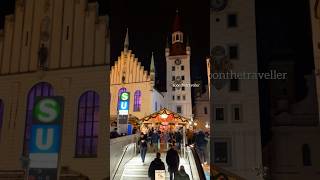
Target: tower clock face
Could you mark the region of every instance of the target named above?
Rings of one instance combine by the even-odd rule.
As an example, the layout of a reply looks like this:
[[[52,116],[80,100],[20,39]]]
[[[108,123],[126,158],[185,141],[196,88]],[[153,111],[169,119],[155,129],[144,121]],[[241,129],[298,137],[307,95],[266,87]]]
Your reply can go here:
[[[228,0],[211,0],[211,8],[215,11],[222,11],[227,6]]]
[[[181,60],[180,59],[176,59],[175,62],[176,65],[180,65],[181,64]]]

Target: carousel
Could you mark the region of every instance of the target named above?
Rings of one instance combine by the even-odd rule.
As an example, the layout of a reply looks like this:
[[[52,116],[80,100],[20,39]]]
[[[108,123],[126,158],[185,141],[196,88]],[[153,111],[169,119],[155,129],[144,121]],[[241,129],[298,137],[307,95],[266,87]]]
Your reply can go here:
[[[191,120],[180,115],[179,114],[165,108],[163,108],[159,111],[151,114],[141,119],[142,124],[140,127],[141,132],[147,133],[151,128],[156,129],[161,131],[162,132],[172,132],[183,129],[188,128],[189,128],[189,121]]]

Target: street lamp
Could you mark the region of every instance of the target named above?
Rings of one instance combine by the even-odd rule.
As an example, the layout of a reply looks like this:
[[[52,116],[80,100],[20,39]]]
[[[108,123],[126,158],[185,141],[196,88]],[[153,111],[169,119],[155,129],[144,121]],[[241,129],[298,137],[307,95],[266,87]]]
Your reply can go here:
[[[205,128],[209,129],[210,127],[211,126],[207,123],[206,122]]]

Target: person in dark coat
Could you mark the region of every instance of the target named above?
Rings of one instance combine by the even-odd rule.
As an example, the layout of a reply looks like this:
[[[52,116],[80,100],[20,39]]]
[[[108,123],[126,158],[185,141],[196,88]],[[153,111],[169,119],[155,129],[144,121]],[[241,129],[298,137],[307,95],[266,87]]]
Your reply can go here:
[[[205,152],[205,148],[207,144],[207,140],[205,139],[205,135],[203,131],[200,131],[196,136],[195,141],[196,149],[200,159],[201,163],[204,163],[206,161]]]
[[[183,138],[182,134],[178,131],[179,132],[176,132],[175,138],[176,136],[175,140],[176,138],[176,146],[179,151],[180,149]]]
[[[113,128],[115,129],[111,132],[110,133],[110,139],[119,137],[120,136],[118,132],[117,133],[117,128]]]
[[[183,167],[181,164],[180,169],[175,175],[175,176],[174,180],[190,180],[190,179],[189,175],[185,172],[184,165]]]
[[[177,151],[175,150],[173,145],[171,144],[170,143],[170,148],[167,152],[166,158],[166,162],[168,166],[168,170],[170,175],[170,180],[173,180],[173,177],[178,170],[179,164],[179,155]]]
[[[148,170],[148,176],[152,179],[150,180],[155,180],[155,170],[165,170],[165,166],[161,159],[160,158],[161,154],[158,152],[157,154],[156,152],[156,157],[151,163]]]
[[[145,161],[145,157],[147,152],[147,136],[143,133],[141,133],[138,143],[140,146],[140,153],[142,161],[143,165]]]
[[[157,152],[158,150],[158,144],[160,137],[160,136],[155,130],[151,136],[151,146],[154,152]]]

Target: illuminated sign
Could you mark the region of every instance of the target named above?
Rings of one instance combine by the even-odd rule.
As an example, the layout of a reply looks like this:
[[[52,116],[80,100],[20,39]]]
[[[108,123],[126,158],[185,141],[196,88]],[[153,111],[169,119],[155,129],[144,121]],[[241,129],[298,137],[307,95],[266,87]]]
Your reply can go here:
[[[61,126],[63,111],[63,97],[37,97],[34,105],[33,112],[33,122],[31,128],[31,135],[30,139],[29,148],[30,168],[57,168],[58,164],[58,155],[60,150],[61,132]]]
[[[128,115],[129,113],[129,100],[130,96],[129,92],[122,92],[120,95],[119,99],[118,108],[119,115]]]
[[[31,136],[30,149],[30,153],[54,153],[59,152],[60,132],[60,126],[58,125],[49,125],[51,126],[43,125],[33,125],[31,129]]]

